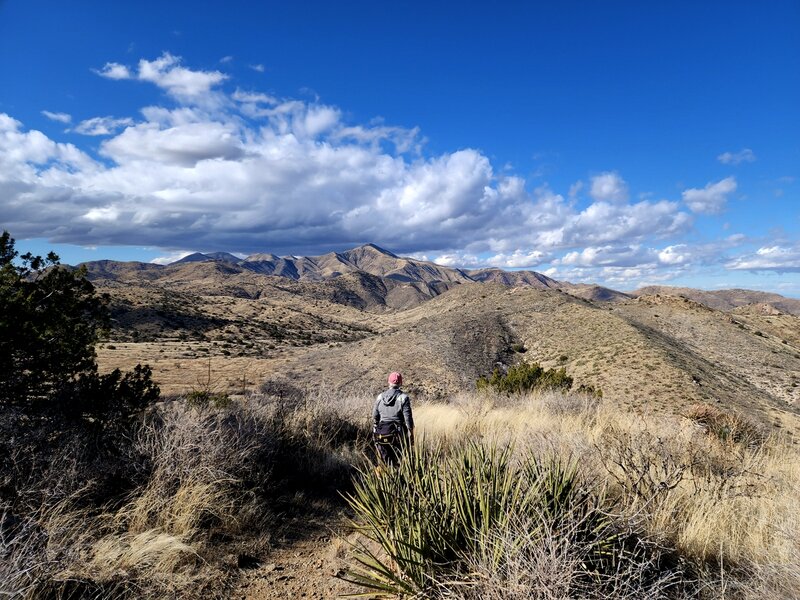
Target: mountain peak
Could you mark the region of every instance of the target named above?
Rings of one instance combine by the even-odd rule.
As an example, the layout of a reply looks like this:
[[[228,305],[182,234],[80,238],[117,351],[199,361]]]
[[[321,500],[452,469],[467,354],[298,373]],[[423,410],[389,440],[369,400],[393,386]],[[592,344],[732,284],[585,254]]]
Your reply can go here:
[[[368,252],[381,254],[393,258],[399,258],[398,256],[391,252],[373,243],[367,243],[346,252]]]
[[[239,263],[243,260],[234,255],[227,252],[215,252],[206,254],[206,253],[195,252],[184,257],[170,264],[179,264],[192,262],[221,261],[226,263],[235,264]]]
[[[209,260],[213,260],[204,254],[199,252],[196,252],[185,256],[180,259],[175,261],[170,264],[177,264],[191,262],[200,262]]]

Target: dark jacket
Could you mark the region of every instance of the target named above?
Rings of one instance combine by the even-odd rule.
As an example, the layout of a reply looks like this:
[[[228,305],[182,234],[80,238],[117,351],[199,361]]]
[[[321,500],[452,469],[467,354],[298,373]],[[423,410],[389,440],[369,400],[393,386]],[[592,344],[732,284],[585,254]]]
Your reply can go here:
[[[377,427],[379,423],[394,422],[407,431],[413,430],[414,426],[410,397],[398,388],[391,387],[382,393],[377,397],[374,407],[373,414],[373,423]]]

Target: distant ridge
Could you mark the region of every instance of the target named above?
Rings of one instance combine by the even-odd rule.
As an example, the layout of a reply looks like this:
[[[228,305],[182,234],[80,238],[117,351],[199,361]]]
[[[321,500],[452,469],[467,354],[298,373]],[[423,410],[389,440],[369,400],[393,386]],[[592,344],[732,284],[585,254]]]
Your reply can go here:
[[[351,273],[361,272],[403,283],[417,283],[447,287],[451,285],[474,281],[462,270],[440,266],[430,262],[400,257],[374,244],[366,244],[355,248],[341,252],[332,252],[317,256],[286,256],[280,257],[270,253],[255,254],[239,260],[235,263],[245,269],[266,275],[280,276],[301,281],[323,281]],[[212,259],[212,255],[195,253],[173,263],[204,261]]]
[[[682,296],[707,307],[728,312],[750,310],[764,314],[776,311],[800,316],[800,301],[772,293],[739,289],[707,291],[690,288],[663,286],[650,286],[628,293],[593,284],[576,284],[556,280],[533,270],[507,271],[496,267],[466,270],[439,265],[433,262],[399,256],[371,242],[348,250],[315,256],[280,256],[270,253],[257,253],[242,259],[228,252],[192,253],[166,266],[148,263],[103,260],[86,263],[90,278],[95,280],[120,281],[175,279],[186,281],[195,279],[224,278],[251,273],[303,282],[328,282],[341,281],[327,291],[339,302],[351,298],[355,304],[393,308],[409,307],[439,295],[461,284],[497,284],[507,287],[521,287],[562,292],[591,302],[610,303],[622,302],[641,296]]]
[[[221,261],[233,264],[239,264],[242,260],[242,259],[230,253],[226,252],[203,253],[195,252],[169,264],[178,264],[192,262],[217,261]]]
[[[631,293],[632,296],[651,295],[674,296],[682,296],[713,309],[729,312],[733,310],[754,305],[759,305],[756,309],[761,311],[762,313],[770,307],[784,313],[796,315],[800,315],[800,300],[785,297],[775,293],[741,289],[727,289],[712,291],[707,291],[693,288],[666,286],[647,286]]]
[[[508,286],[528,286],[541,289],[552,288],[558,288],[561,284],[557,281],[538,272],[526,270],[522,271],[506,271],[499,268],[485,268],[483,269],[471,270],[466,273],[476,281],[496,283]]]

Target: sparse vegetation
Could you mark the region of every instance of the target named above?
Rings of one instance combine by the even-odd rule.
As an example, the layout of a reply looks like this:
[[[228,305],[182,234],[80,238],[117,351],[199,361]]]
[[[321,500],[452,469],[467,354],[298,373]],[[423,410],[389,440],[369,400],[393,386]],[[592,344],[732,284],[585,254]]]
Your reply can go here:
[[[325,284],[277,283],[240,295],[236,284],[215,282],[212,296],[188,280],[108,285],[121,319],[104,335],[104,302],[78,272],[58,267],[56,258],[14,260],[13,239],[4,237],[2,285],[2,325],[8,333],[40,309],[57,333],[84,326],[55,353],[50,372],[0,372],[12,384],[2,390],[0,433],[0,593],[19,598],[94,598],[239,597],[235,580],[301,535],[319,566],[298,562],[311,585],[332,574],[319,540],[352,517],[360,534],[351,536],[357,552],[340,539],[336,557],[350,561],[351,576],[373,592],[468,600],[540,598],[800,598],[800,532],[795,515],[800,473],[792,405],[774,401],[797,399],[796,351],[776,341],[798,342],[794,317],[736,316],[774,344],[744,333],[712,311],[700,312],[692,302],[664,304],[654,325],[649,304],[633,301],[608,310],[548,292],[459,286],[428,305],[394,313],[376,305],[372,313],[324,299]],[[392,363],[411,367],[419,446],[398,471],[374,471],[368,457],[370,394],[357,389]],[[36,365],[44,332],[27,323],[31,339],[0,346],[25,364]],[[155,362],[172,395],[159,401],[150,368],[132,366],[145,358]],[[464,392],[488,366],[511,359],[524,362],[479,379],[480,393]],[[94,341],[100,339],[101,369],[94,365]],[[85,365],[60,376],[73,358]],[[523,361],[538,356],[554,369]],[[58,308],[58,297],[74,299]]]
[[[495,577],[510,570],[519,570],[543,546],[558,538],[557,544],[570,547],[576,561],[571,580],[562,591],[567,594],[601,598],[619,590],[623,581],[619,574],[636,572],[636,580],[626,584],[632,593],[648,594],[652,585],[660,585],[665,577],[656,569],[660,562],[655,544],[648,548],[614,523],[605,510],[603,499],[580,479],[576,464],[557,456],[541,459],[528,452],[514,455],[512,448],[471,441],[459,441],[452,444],[424,447],[403,462],[397,472],[370,470],[363,472],[348,500],[356,515],[356,524],[368,539],[379,545],[387,561],[363,544],[354,556],[360,567],[349,572],[349,580],[377,591],[405,596],[428,597],[484,597],[473,588],[484,588],[487,571]],[[531,587],[527,597],[538,597],[541,590]]]
[[[477,380],[476,385],[478,390],[492,390],[499,393],[512,394],[518,394],[534,390],[568,390],[572,387],[573,379],[567,375],[565,368],[544,370],[538,363],[522,363],[510,367],[504,372],[496,368],[490,377],[482,377]]]
[[[331,511],[340,503],[338,492],[348,490],[352,471],[360,463],[366,437],[366,422],[341,397],[335,409],[329,398],[306,393],[302,404],[289,404],[272,395],[251,396],[246,404],[231,403],[226,408],[199,412],[187,406],[186,399],[176,399],[150,414],[134,433],[124,457],[116,464],[133,475],[130,485],[99,490],[84,477],[89,466],[73,445],[63,445],[52,455],[53,468],[30,472],[25,483],[17,487],[18,503],[5,499],[0,505],[0,593],[18,598],[65,598],[89,596],[99,598],[226,597],[236,573],[227,566],[226,557],[233,554],[235,563],[265,553],[275,533],[288,526],[280,513],[296,514],[303,518],[316,511]],[[38,490],[58,490],[64,493],[42,497]]]
[[[417,406],[420,447],[397,471],[374,471],[364,462],[369,396],[300,389],[288,381],[270,381],[256,394],[221,409],[192,410],[183,399],[169,401],[143,421],[120,465],[131,477],[124,487],[99,488],[82,474],[89,464],[67,443],[52,455],[51,469],[34,471],[18,489],[18,500],[3,499],[0,576],[4,590],[27,598],[78,591],[100,597],[226,596],[238,573],[226,566],[232,554],[235,563],[266,555],[277,532],[287,525],[281,513],[307,520],[310,511],[340,511],[340,493],[349,494],[356,524],[365,536],[351,559],[351,577],[377,592],[468,599],[516,599],[536,597],[717,598],[794,598],[800,591],[800,537],[795,516],[796,491],[800,486],[800,461],[789,439],[761,436],[751,444],[698,427],[701,411],[689,418],[624,413],[586,395],[546,391],[512,395],[485,392]],[[45,499],[34,488],[61,491]]]

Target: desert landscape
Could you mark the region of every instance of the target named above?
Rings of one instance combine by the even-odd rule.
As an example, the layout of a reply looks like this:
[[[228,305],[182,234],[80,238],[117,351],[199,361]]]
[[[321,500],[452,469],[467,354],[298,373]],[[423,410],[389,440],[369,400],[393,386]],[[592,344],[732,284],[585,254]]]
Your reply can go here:
[[[352,594],[382,597],[529,598],[721,598],[794,597],[800,586],[797,535],[800,319],[796,300],[745,290],[710,292],[662,287],[629,293],[553,280],[536,272],[464,271],[403,257],[371,244],[323,257],[238,259],[195,255],[167,266],[106,261],[51,270],[90,283],[111,317],[95,349],[100,379],[148,365],[161,396],[110,438],[93,438],[71,420],[44,436],[61,441],[49,447],[45,464],[6,448],[3,589],[25,598],[152,597],[329,598]],[[377,469],[370,442],[371,405],[388,371],[402,369],[414,406],[419,442],[397,471]],[[536,367],[556,377],[512,391],[498,386],[514,372]],[[17,426],[11,412],[3,423],[18,448],[38,448],[41,429]],[[475,502],[493,502],[473,513],[464,508]],[[99,510],[92,498],[117,498]]]
[[[798,600],[800,593],[800,13],[799,2],[360,2],[69,2],[0,0],[0,597],[15,600],[335,600]]]
[[[238,259],[199,255],[167,265],[104,261],[72,267],[50,266],[46,276],[6,281],[19,286],[77,285],[103,305],[109,316],[96,347],[97,375],[78,376],[113,382],[107,394],[126,394],[118,373],[134,373],[145,403],[111,418],[102,410],[53,420],[7,402],[3,521],[4,591],[23,598],[154,597],[328,598],[359,593],[374,597],[543,598],[719,598],[793,597],[799,586],[797,535],[800,333],[797,300],[745,290],[644,289],[629,293],[553,280],[536,272],[463,271],[393,254],[370,244],[323,257]],[[370,442],[371,405],[388,371],[402,369],[414,403],[419,442],[396,471],[378,467]],[[526,385],[505,386],[526,372]]]
[[[102,262],[86,264],[89,279],[111,298],[113,328],[98,349],[99,366],[107,370],[148,362],[164,394],[181,394],[210,386],[223,393],[243,395],[271,379],[342,389],[379,389],[384,374],[399,368],[407,375],[409,390],[421,399],[439,400],[473,388],[476,378],[521,361],[566,368],[577,383],[602,389],[604,400],[629,410],[637,407],[676,413],[698,402],[715,403],[796,435],[800,380],[800,301],[747,290],[709,292],[676,288],[643,289],[627,294],[596,286],[577,286],[532,272],[481,271],[469,273],[395,255],[374,245],[366,245],[346,252],[302,259],[257,258],[238,261],[196,255],[167,266]]]

